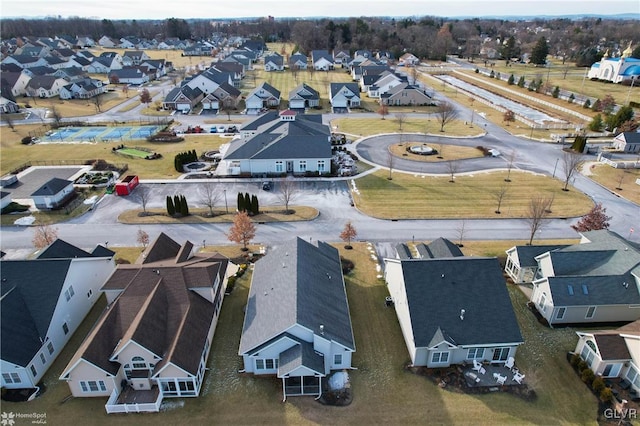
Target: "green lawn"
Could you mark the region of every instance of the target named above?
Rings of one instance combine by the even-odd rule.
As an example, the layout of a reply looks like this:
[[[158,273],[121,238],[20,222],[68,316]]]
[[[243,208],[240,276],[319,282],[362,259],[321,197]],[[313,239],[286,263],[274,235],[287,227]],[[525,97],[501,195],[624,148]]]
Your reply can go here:
[[[117,152],[121,154],[133,157],[145,159],[149,154],[149,152],[139,150],[131,148],[123,148],[125,149],[120,149],[115,152]]]
[[[337,245],[342,255],[355,263],[355,269],[345,278],[356,343],[353,365],[358,369],[350,372],[354,397],[353,403],[347,407],[322,406],[311,398],[290,398],[283,404],[281,382],[273,377],[258,378],[238,373],[243,364],[237,353],[251,275],[250,271],[239,280],[233,293],[225,298],[213,343],[201,396],[193,399],[169,399],[173,407],[159,414],[107,415],[104,409],[106,398],[74,398],[62,403],[69,393],[67,384],[56,379],[104,307],[103,297],[45,377],[47,392],[33,402],[20,404],[3,402],[3,411],[26,413],[46,413],[48,424],[80,424],[107,425],[116,422],[123,425],[188,424],[274,424],[436,424],[595,424],[597,402],[564,359],[566,351],[573,349],[576,339],[573,329],[551,330],[540,325],[525,306],[526,299],[514,285],[509,290],[525,342],[518,351],[515,362],[527,376],[526,380],[539,396],[535,402],[526,402],[514,396],[500,392],[482,395],[469,395],[441,389],[427,379],[410,373],[403,368],[409,359],[394,310],[384,307],[384,297],[388,294],[383,281],[377,278],[376,262],[371,259],[370,245],[356,242],[353,250],[343,250],[343,244]],[[225,246],[221,249],[230,255],[238,253],[237,246]],[[139,249],[121,253],[128,258],[138,257]],[[513,242],[504,242],[501,251],[511,246]]]
[[[589,211],[593,204],[589,197],[573,188],[566,192],[562,190],[562,182],[543,175],[517,171],[511,171],[510,183],[505,183],[507,172],[484,172],[467,175],[456,176],[455,183],[449,182],[450,176],[424,176],[393,172],[392,180],[388,180],[389,171],[381,170],[355,180],[360,194],[352,193],[356,206],[367,215],[384,219],[472,218],[517,218],[526,217],[531,195],[538,194],[548,197],[554,197],[550,217],[569,217],[580,216]],[[501,215],[496,214],[497,204],[495,193],[505,185],[508,189],[501,206]]]

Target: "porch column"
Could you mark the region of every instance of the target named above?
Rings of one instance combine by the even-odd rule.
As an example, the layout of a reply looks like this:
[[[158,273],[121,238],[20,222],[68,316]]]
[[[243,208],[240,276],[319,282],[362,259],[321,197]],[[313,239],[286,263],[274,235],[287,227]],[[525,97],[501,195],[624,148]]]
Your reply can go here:
[[[318,377],[319,381],[318,383],[319,385],[318,397],[315,399],[319,399],[321,397],[322,393],[322,386],[321,381],[322,377],[320,376]]]
[[[284,377],[282,378],[283,394],[283,402],[287,401],[286,400],[286,387],[285,382],[286,378]]]

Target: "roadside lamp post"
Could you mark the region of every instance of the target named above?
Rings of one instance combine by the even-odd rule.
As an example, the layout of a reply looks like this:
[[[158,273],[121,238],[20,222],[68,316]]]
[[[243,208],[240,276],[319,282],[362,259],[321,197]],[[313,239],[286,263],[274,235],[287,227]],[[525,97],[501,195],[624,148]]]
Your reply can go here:
[[[225,209],[227,214],[228,214],[228,210],[227,197],[226,192],[227,192],[225,188],[223,191],[224,192],[225,204]]]
[[[553,173],[552,178],[555,178],[555,175],[557,166],[559,159],[560,158],[557,158],[555,163]]]

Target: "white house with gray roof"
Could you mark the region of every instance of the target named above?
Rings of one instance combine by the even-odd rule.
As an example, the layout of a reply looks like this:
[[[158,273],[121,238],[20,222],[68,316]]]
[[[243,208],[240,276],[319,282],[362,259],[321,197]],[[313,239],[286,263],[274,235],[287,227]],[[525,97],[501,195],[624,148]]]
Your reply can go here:
[[[263,114],[240,128],[241,136],[221,148],[222,161],[217,170],[226,170],[227,175],[249,175],[253,176],[272,175],[281,176],[287,174],[310,174],[323,175],[331,173],[331,153],[330,130],[328,126],[322,123],[322,115],[302,115],[289,109],[278,113],[274,111]]]
[[[611,231],[605,230],[583,232],[580,243],[549,251],[534,257],[538,265],[533,283],[533,291],[530,299],[538,311],[552,326],[562,324],[628,322],[640,319],[640,246]]]
[[[433,368],[447,367],[453,364],[469,363],[475,360],[480,362],[503,363],[515,355],[517,349],[523,340],[513,309],[500,266],[496,258],[482,258],[457,256],[452,252],[447,257],[414,259],[403,258],[385,259],[385,278],[396,312],[410,357],[412,365]]]
[[[337,249],[321,241],[315,245],[299,238],[278,245],[262,259],[256,262],[246,308],[239,353],[243,358],[244,372],[259,375],[273,375],[282,380],[284,399],[289,396],[308,395],[320,396],[322,391],[322,378],[328,376],[331,371],[351,368],[352,354],[356,351],[340,258]]]
[[[27,389],[36,387],[100,296],[100,288],[115,269],[114,253],[102,246],[98,246],[90,253],[58,239],[43,251],[35,260],[4,260],[0,262],[1,320],[1,360],[0,367],[2,388]]]

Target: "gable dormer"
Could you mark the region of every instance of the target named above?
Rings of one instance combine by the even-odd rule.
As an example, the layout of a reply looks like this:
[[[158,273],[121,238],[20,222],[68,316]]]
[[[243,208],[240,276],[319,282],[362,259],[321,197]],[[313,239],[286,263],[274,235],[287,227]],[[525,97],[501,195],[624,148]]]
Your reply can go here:
[[[280,121],[295,121],[296,114],[297,113],[289,109],[283,111],[279,114],[280,116]]]

